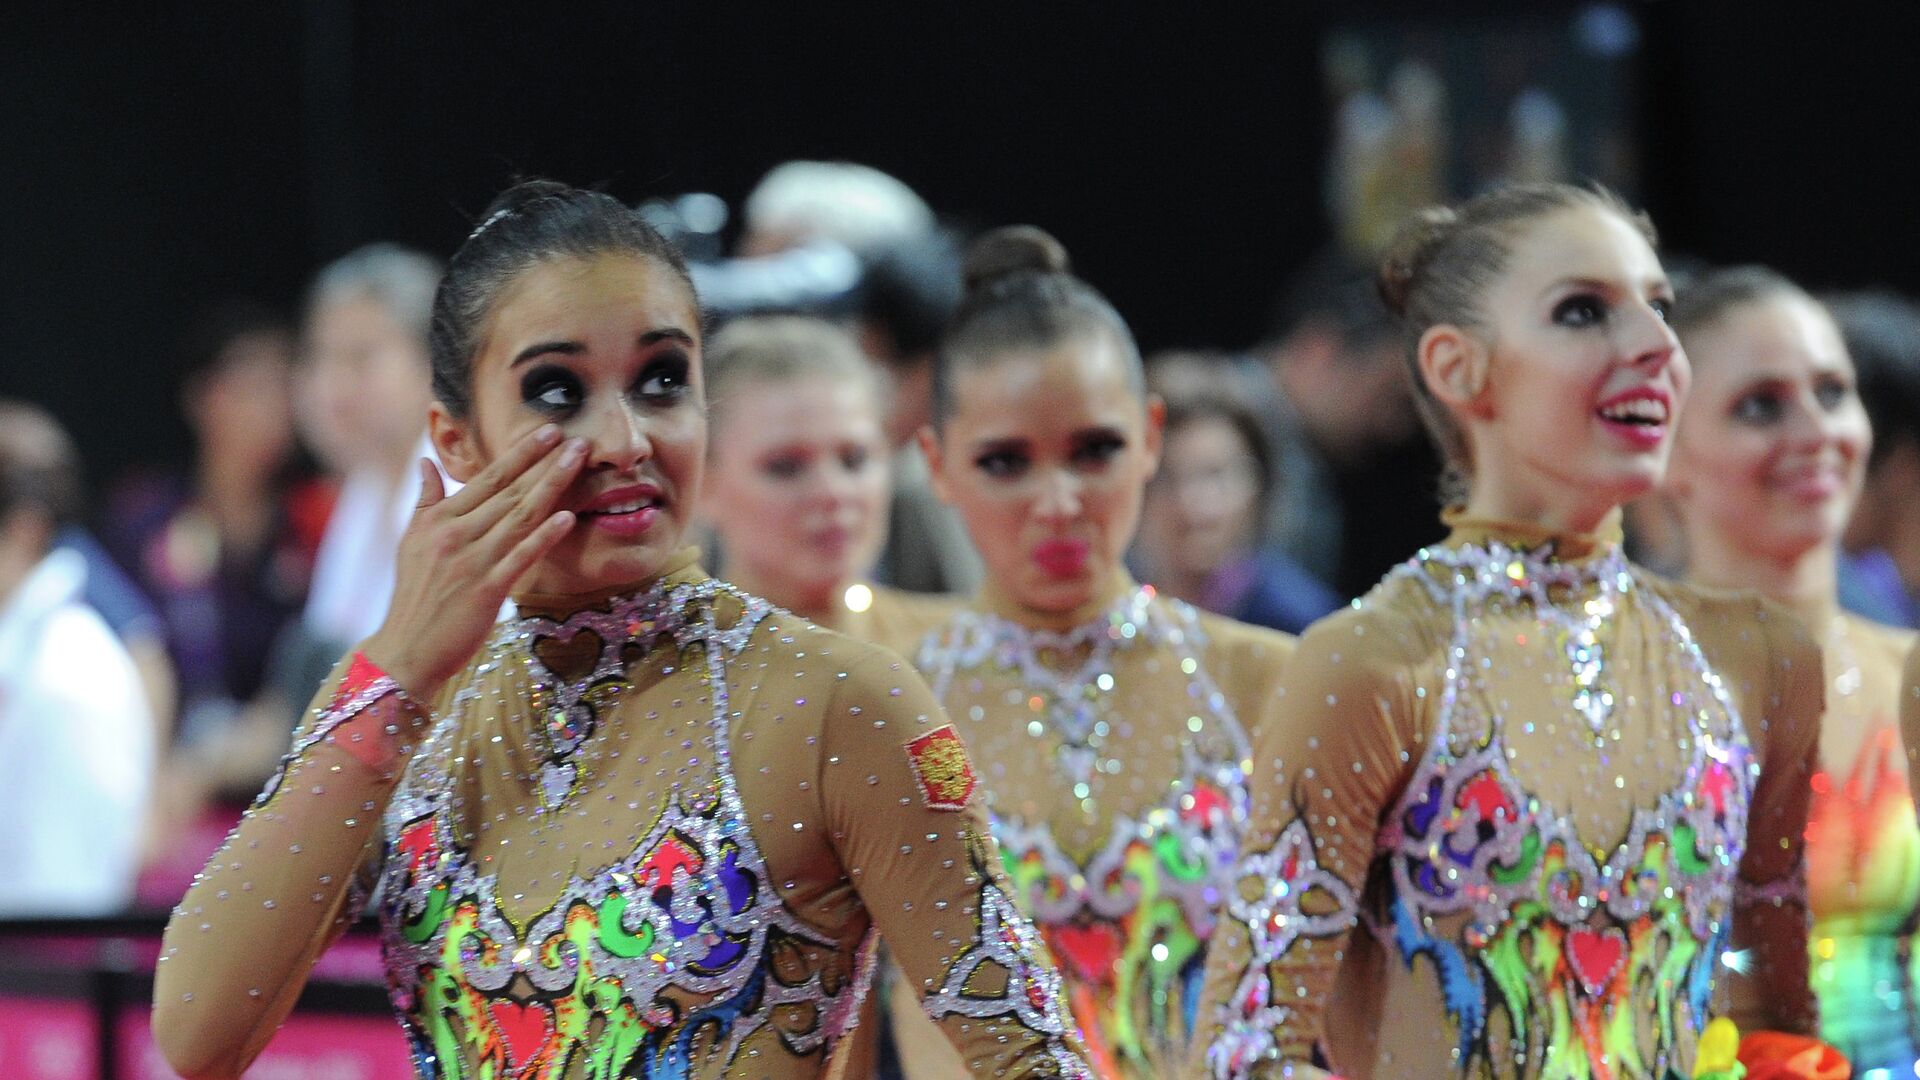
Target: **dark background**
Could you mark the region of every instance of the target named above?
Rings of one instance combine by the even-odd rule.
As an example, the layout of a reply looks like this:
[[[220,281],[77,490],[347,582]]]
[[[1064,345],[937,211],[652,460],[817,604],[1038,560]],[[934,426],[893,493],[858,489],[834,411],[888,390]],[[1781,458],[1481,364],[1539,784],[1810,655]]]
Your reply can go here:
[[[856,159],[901,176],[940,211],[980,225],[1025,219],[1051,228],[1133,323],[1144,346],[1250,343],[1264,331],[1281,278],[1327,237],[1320,182],[1328,116],[1317,52],[1328,23],[1413,18],[1444,28],[1578,10],[1574,3],[1262,4],[1259,16],[1228,16],[1198,5],[924,4],[872,9],[647,2],[490,5],[270,0],[194,6],[191,15],[70,4],[65,11],[9,11],[1,29],[0,207],[8,226],[0,273],[0,393],[46,403],[76,432],[96,480],[138,462],[179,460],[186,447],[175,404],[175,358],[185,322],[208,301],[237,292],[291,308],[319,263],[378,237],[450,252],[492,193],[518,172],[600,185],[627,199],[708,189],[736,204],[768,166],[791,157]],[[1880,283],[1920,290],[1920,218],[1915,199],[1915,16],[1895,22],[1876,5],[1779,5],[1661,1],[1626,4],[1646,32],[1629,89],[1641,143],[1642,190],[1671,247],[1718,260],[1767,260],[1817,286]]]

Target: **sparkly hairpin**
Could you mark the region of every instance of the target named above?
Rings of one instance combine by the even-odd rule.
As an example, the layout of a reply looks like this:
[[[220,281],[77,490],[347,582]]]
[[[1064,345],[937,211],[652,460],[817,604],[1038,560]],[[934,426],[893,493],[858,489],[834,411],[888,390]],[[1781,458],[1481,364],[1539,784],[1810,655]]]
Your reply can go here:
[[[466,241],[470,242],[476,238],[496,223],[513,212],[518,207],[510,206],[498,210],[489,216],[471,231]]]

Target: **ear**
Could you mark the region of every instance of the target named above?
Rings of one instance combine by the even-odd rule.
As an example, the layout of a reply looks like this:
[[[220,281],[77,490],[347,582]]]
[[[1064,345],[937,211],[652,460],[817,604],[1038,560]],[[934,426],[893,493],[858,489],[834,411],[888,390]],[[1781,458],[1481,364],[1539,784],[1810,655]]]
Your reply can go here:
[[[454,417],[439,400],[434,400],[429,407],[429,438],[446,472],[455,480],[463,484],[470,483],[486,466],[486,456],[477,432],[469,421]]]
[[[946,461],[940,438],[932,425],[924,425],[915,433],[918,444],[928,464],[930,487],[942,503],[951,505],[953,501],[949,482],[945,472]]]
[[[1416,357],[1421,375],[1429,389],[1442,404],[1459,413],[1487,416],[1491,405],[1486,394],[1490,351],[1476,336],[1454,324],[1440,324],[1429,328],[1422,335],[1417,345]]]
[[[1155,476],[1161,463],[1164,440],[1167,410],[1166,403],[1160,395],[1149,393],[1145,401],[1145,425],[1143,433],[1144,441],[1150,460],[1148,478]]]

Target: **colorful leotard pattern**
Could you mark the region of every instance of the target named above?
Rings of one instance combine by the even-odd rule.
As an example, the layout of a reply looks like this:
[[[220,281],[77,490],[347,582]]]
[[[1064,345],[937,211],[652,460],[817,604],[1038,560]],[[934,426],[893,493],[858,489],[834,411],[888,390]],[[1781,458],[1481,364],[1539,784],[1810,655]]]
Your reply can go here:
[[[1218,620],[1131,583],[1079,627],[1062,632],[1033,629],[994,613],[965,611],[925,641],[916,661],[966,739],[983,773],[996,838],[1017,899],[1062,965],[1072,1007],[1100,1075],[1118,1077],[1174,1076],[1187,1050],[1205,954],[1248,811],[1245,772],[1250,747],[1238,712],[1259,707],[1278,676],[1291,641],[1281,635]]]
[[[1005,1077],[1089,1076],[1056,972],[1031,924],[1018,913],[994,855],[970,757],[923,683],[895,656],[811,626],[690,568],[645,592],[608,598],[520,598],[523,617],[501,625],[465,675],[438,702],[411,766],[387,807],[377,859],[388,981],[421,1077],[493,1080],[772,1077],[794,1080],[825,1075],[868,987],[874,930],[885,932],[912,990],[973,1071]],[[324,727],[380,686],[356,690],[348,671],[319,712]],[[260,805],[270,811],[307,790],[299,765]]]
[[[1896,714],[1900,690],[1900,668],[1913,636],[1844,616],[1828,639],[1828,725],[1857,724],[1865,731],[1851,765],[1830,766],[1815,775],[1808,835],[1808,887],[1814,918],[1811,970],[1821,1009],[1822,1037],[1850,1060],[1857,1076],[1920,1076],[1920,1009],[1915,1008],[1911,937],[1920,900],[1920,836]]]
[[[1690,1077],[1695,1041],[1715,1010],[1716,971],[1735,954],[1736,897],[1761,770],[1743,715],[1778,696],[1750,691],[1745,659],[1716,666],[1678,608],[1687,595],[1643,577],[1611,543],[1591,544],[1579,559],[1491,539],[1422,551],[1353,609],[1309,632],[1288,681],[1287,698],[1262,726],[1288,725],[1256,746],[1254,760],[1273,770],[1260,798],[1208,985],[1212,1039],[1200,1060],[1211,1077],[1266,1076],[1322,1057],[1352,1076],[1577,1078]],[[1768,874],[1750,902],[1788,908],[1797,901]],[[1762,839],[1779,840],[1771,813]]]

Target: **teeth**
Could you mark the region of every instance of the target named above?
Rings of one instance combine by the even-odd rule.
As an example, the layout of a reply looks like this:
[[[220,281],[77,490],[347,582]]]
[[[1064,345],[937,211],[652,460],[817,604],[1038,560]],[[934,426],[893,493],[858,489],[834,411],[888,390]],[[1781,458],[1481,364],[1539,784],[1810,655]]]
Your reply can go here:
[[[1612,405],[1602,410],[1602,415],[1613,420],[1664,423],[1668,417],[1668,411],[1664,402],[1653,398],[1633,398]]]
[[[624,503],[601,508],[595,512],[600,514],[613,515],[632,513],[654,504],[649,500],[637,500],[628,503]]]

